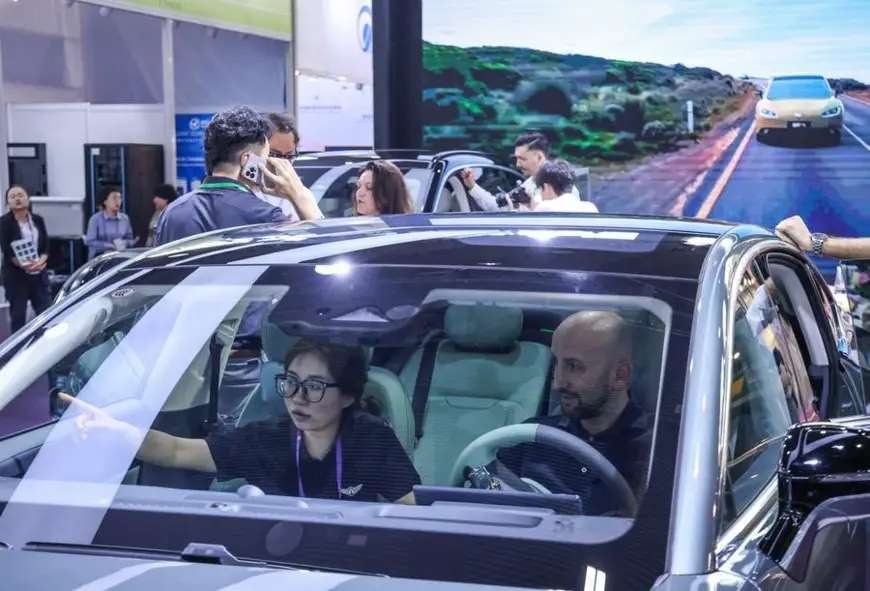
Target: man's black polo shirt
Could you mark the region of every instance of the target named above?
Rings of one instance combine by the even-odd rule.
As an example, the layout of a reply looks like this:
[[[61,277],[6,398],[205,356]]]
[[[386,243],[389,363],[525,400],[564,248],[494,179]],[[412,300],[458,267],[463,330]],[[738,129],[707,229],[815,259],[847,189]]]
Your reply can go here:
[[[555,494],[576,494],[582,498],[585,514],[598,515],[620,508],[614,506],[612,493],[593,472],[591,466],[585,466],[566,452],[539,444],[526,443],[502,449],[498,452],[498,460],[517,476],[531,478]],[[535,417],[525,422],[545,425],[563,430],[584,440],[609,460],[625,479],[639,500],[642,495],[646,482],[651,441],[651,434],[644,411],[637,405],[630,401],[614,424],[607,430],[592,436],[584,429],[579,421],[560,416]]]
[[[341,429],[342,453],[342,499],[373,502],[382,500],[379,495],[392,503],[411,492],[421,480],[411,461],[392,430],[382,419],[363,412],[346,414]],[[207,442],[220,478],[243,478],[268,494],[299,496],[295,449],[297,429],[288,416],[268,421],[252,423],[236,429],[210,435]],[[335,445],[322,460],[313,459],[305,449],[303,437],[300,453],[302,483],[307,497],[326,499],[338,499],[338,492]]]
[[[206,232],[260,223],[288,221],[287,217],[280,209],[260,199],[248,187],[233,179],[224,177],[210,176],[205,179],[199,188],[178,198],[167,206],[160,216],[155,231],[157,246]]]

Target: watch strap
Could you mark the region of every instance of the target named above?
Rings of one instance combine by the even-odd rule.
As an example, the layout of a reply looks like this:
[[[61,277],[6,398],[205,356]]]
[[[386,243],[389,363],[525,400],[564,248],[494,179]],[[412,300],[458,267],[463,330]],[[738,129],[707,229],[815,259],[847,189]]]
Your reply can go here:
[[[820,233],[814,233],[811,235],[812,243],[812,254],[816,256],[822,256],[822,251],[825,243],[828,239],[827,235]]]

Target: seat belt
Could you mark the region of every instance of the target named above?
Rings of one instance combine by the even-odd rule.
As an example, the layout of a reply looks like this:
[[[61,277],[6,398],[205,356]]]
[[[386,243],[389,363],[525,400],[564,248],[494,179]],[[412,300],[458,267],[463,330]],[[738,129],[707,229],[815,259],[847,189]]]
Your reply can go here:
[[[221,356],[223,347],[216,333],[212,337],[209,343],[209,398],[205,423],[206,431],[211,432],[219,423],[218,417],[219,403],[220,379],[220,368]]]
[[[416,444],[418,444],[423,435],[423,424],[439,346],[441,342],[439,338],[431,338],[424,346],[418,373],[414,388],[412,403],[412,410],[415,421],[415,430]]]

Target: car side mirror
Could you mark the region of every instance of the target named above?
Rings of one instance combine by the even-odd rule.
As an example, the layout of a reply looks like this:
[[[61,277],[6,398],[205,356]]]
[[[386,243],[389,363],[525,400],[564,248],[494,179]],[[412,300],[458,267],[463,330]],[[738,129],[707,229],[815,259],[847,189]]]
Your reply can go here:
[[[775,559],[783,556],[805,520],[816,507],[828,500],[843,497],[870,493],[870,430],[841,424],[817,422],[794,425],[788,432],[784,440],[777,469],[778,489],[778,514],[777,521],[762,543],[766,552]]]

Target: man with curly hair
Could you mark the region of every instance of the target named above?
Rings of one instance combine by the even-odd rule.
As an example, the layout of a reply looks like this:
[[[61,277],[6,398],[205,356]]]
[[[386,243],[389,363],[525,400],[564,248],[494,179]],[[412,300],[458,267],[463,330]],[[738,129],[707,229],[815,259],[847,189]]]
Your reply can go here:
[[[287,159],[270,157],[269,137],[274,129],[265,116],[246,106],[237,106],[219,113],[209,122],[204,134],[204,147],[207,176],[198,188],[174,201],[162,213],[155,230],[157,246],[209,231],[258,223],[284,221],[290,219],[280,208],[259,198],[256,192],[263,191],[290,201],[301,219],[319,219],[322,215],[310,192],[306,190]],[[258,167],[269,188],[259,186],[257,182],[242,175],[251,159],[269,163],[269,167]]]
[[[209,122],[204,134],[204,147],[207,176],[197,189],[178,198],[166,207],[158,220],[155,232],[157,246],[206,232],[252,224],[302,219],[317,219],[323,217],[312,195],[303,185],[288,159],[270,156],[269,136],[275,132],[267,117],[246,106],[238,106],[219,113]],[[221,382],[218,411],[222,421],[233,424],[242,403],[259,381],[261,341],[260,327],[269,305],[264,302],[251,303],[242,318]],[[288,214],[259,196],[263,191],[289,201],[298,216]],[[267,182],[251,179],[243,174],[250,163],[258,163],[260,172]]]

